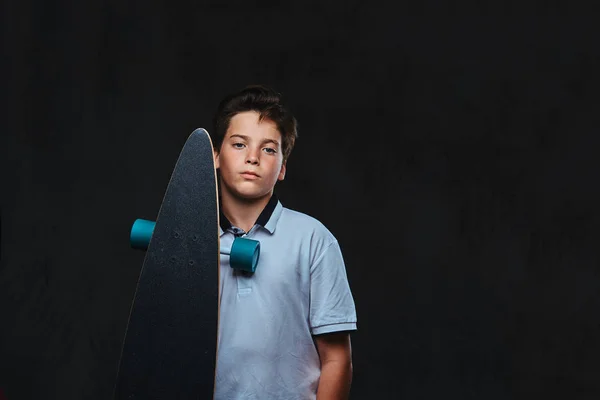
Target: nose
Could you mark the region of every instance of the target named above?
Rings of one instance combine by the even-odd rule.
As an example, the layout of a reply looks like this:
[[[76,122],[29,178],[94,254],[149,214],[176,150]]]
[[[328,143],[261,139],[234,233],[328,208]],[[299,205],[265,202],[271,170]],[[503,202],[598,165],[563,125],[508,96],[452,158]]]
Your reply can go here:
[[[246,163],[254,165],[257,165],[259,162],[259,158],[256,150],[252,151],[252,150],[248,152],[247,157]]]

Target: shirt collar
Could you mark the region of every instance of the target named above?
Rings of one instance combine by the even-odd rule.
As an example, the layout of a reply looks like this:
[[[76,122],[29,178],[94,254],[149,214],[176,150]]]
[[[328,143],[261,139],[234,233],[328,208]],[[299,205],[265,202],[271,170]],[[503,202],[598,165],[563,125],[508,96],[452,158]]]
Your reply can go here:
[[[282,210],[282,206],[275,193],[273,193],[267,204],[258,217],[254,225],[258,225],[264,228],[272,234],[273,233]],[[231,222],[226,217],[220,208],[220,235],[232,227]]]

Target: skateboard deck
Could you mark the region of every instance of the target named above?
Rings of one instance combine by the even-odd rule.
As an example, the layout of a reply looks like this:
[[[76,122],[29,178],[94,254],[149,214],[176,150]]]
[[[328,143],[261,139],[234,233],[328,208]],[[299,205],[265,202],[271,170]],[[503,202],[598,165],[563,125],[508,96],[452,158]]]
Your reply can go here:
[[[212,399],[214,391],[219,308],[219,266],[218,195],[212,143],[205,129],[197,129],[188,138],[180,154],[167,187],[146,252],[132,306],[122,351],[114,394],[114,399],[195,399]]]

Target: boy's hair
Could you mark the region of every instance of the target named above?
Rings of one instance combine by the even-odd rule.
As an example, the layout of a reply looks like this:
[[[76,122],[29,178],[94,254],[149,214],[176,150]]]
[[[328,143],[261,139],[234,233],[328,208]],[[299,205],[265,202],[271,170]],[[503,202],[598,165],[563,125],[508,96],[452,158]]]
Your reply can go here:
[[[259,121],[266,119],[272,121],[277,127],[282,137],[282,145],[283,161],[286,162],[294,146],[296,138],[298,137],[297,126],[297,121],[285,104],[281,94],[266,86],[262,85],[250,85],[238,92],[228,95],[221,101],[213,118],[213,141],[215,149],[220,150],[232,117],[239,113],[250,111],[256,111],[259,115]]]

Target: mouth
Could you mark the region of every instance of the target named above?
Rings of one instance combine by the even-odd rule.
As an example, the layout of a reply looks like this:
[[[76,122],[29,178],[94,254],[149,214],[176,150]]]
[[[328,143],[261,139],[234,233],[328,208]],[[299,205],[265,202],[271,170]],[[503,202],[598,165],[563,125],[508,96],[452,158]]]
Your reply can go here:
[[[254,172],[250,171],[245,171],[241,173],[242,176],[249,179],[255,179],[259,177],[259,175]]]

